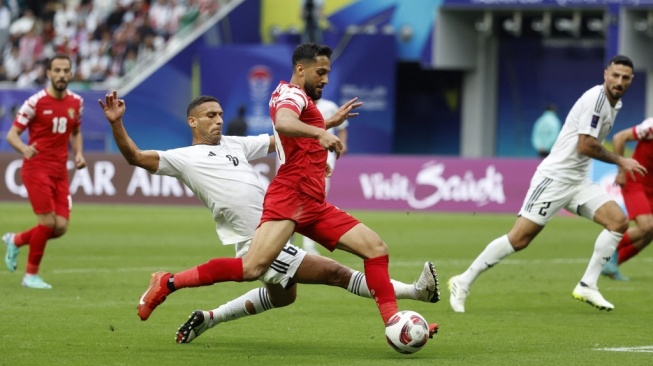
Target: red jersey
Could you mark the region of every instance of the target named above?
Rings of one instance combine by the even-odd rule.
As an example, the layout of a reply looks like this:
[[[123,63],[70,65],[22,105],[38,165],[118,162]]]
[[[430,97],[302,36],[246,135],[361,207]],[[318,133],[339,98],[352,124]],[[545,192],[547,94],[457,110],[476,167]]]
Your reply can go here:
[[[278,134],[275,129],[276,146],[281,166],[272,182],[282,184],[309,195],[323,202],[325,198],[325,185],[327,152],[325,148],[321,146],[318,140],[314,138],[290,137]],[[285,82],[281,82],[272,94],[269,104],[270,115],[274,124],[276,124],[276,112],[282,108],[289,108],[298,114],[301,121],[309,125],[325,129],[325,123],[322,115],[311,98],[298,86]]]
[[[67,90],[64,99],[57,99],[48,94],[45,88],[27,99],[20,108],[12,124],[21,130],[27,129],[29,134],[29,145],[36,143],[38,154],[30,159],[24,159],[22,169],[27,170],[39,170],[62,176],[67,176],[66,162],[68,157],[70,133],[81,124],[81,118],[83,111],[83,98],[77,94]]]
[[[633,134],[638,142],[634,151],[632,158],[636,160],[648,170],[648,173],[643,177],[637,175],[636,182],[643,184],[647,190],[651,190],[653,187],[653,118],[648,118],[638,125],[633,127]],[[627,184],[632,182],[632,178],[628,175],[626,175]]]

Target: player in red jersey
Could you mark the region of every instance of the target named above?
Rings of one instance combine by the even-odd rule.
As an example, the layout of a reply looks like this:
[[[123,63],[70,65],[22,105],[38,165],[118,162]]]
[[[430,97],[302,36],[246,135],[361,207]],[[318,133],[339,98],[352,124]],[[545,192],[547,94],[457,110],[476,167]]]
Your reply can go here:
[[[67,229],[72,203],[69,188],[67,166],[69,141],[73,151],[75,168],[80,169],[85,167],[86,163],[82,153],[83,143],[80,127],[83,110],[83,98],[67,89],[69,81],[72,76],[70,57],[59,54],[48,61],[46,73],[50,82],[47,87],[28,98],[20,108],[6,137],[11,146],[24,157],[21,173],[21,177],[26,188],[33,210],[37,217],[37,225],[20,233],[7,233],[2,236],[6,246],[5,263],[11,272],[16,271],[19,248],[29,244],[29,253],[22,285],[29,288],[50,289],[51,285],[43,281],[38,274],[47,241],[64,235]],[[27,129],[29,136],[28,144],[23,143],[20,136]]]
[[[261,222],[254,235],[249,251],[242,258],[217,258],[203,264],[175,274],[160,271],[154,274],[149,287],[140,298],[138,312],[141,319],[146,320],[154,309],[166,299],[167,295],[180,288],[204,286],[227,281],[251,281],[259,278],[272,264],[294,232],[310,237],[331,251],[337,248],[355,254],[363,259],[366,281],[385,323],[398,311],[397,303],[388,270],[388,247],[376,233],[350,215],[325,201],[325,186],[327,150],[341,152],[343,147],[341,141],[326,129],[342,124],[347,119],[359,115],[351,111],[363,104],[355,98],[345,103],[334,116],[325,122],[314,101],[320,98],[327,83],[330,70],[331,48],[311,43],[302,43],[293,52],[293,73],[290,82],[281,82],[272,95],[269,105],[274,127],[275,139],[281,166],[266,192]],[[431,335],[437,331],[437,324],[431,324]]]
[[[615,182],[621,186],[622,193],[627,212],[630,220],[634,220],[636,225],[629,227],[617,247],[615,253],[604,266],[602,274],[616,280],[628,280],[619,271],[618,266],[643,250],[653,239],[653,175],[647,174],[642,177],[638,176],[634,179],[619,169]],[[632,156],[649,171],[653,171],[653,118],[648,118],[639,124],[616,133],[613,139],[614,152],[624,157],[626,141],[638,141]]]

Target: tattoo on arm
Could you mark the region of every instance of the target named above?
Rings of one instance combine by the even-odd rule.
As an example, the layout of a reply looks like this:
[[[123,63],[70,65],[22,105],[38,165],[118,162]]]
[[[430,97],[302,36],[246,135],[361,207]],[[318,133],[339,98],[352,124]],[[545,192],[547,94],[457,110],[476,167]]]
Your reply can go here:
[[[603,146],[594,138],[589,136],[582,137],[583,141],[582,142],[583,146],[582,153],[589,157],[608,163],[614,164],[618,164],[619,159],[618,155],[608,150]]]

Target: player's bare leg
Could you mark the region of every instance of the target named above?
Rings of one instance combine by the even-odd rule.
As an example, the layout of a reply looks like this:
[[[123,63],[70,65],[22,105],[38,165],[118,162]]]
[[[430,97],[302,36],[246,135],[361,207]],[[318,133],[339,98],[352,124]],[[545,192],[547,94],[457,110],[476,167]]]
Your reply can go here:
[[[138,313],[141,320],[147,320],[156,307],[165,301],[168,295],[178,289],[211,285],[215,283],[230,281],[240,282],[245,281],[252,281],[259,278],[267,270],[283,248],[294,231],[294,222],[287,220],[281,221],[269,221],[264,223],[256,230],[249,251],[241,258],[219,258],[213,259],[203,264],[175,274],[160,271],[153,274],[150,285],[140,298],[138,306]]]
[[[363,224],[359,223],[344,234],[338,241],[337,248],[357,255],[363,259],[367,284],[371,292],[375,294],[374,298],[384,323],[385,324],[398,310],[396,298],[390,280],[388,268],[389,260],[387,245],[382,241],[378,234]]]

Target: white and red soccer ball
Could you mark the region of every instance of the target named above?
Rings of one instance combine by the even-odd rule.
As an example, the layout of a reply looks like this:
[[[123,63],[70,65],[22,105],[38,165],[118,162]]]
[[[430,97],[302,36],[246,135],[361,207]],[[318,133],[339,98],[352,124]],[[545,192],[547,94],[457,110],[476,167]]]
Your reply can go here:
[[[386,324],[385,332],[388,344],[399,353],[407,354],[414,353],[423,348],[429,338],[429,327],[424,317],[413,311],[399,311],[390,318]]]

